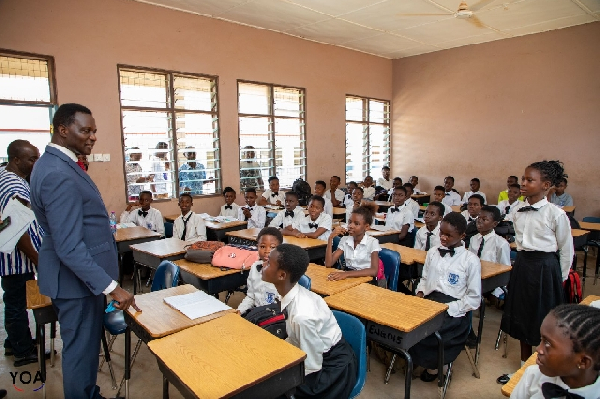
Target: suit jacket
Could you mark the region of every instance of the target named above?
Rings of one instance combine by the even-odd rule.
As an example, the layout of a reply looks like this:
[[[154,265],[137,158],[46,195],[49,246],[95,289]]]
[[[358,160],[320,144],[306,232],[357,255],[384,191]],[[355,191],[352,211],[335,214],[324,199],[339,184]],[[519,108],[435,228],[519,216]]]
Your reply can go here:
[[[115,240],[110,228],[109,218],[99,191],[87,173],[60,150],[47,146],[45,152],[36,163],[31,175],[31,200],[32,208],[45,233],[39,253],[39,285],[41,293],[52,298],[80,298],[92,295],[100,295],[113,281],[118,279],[118,256]]]

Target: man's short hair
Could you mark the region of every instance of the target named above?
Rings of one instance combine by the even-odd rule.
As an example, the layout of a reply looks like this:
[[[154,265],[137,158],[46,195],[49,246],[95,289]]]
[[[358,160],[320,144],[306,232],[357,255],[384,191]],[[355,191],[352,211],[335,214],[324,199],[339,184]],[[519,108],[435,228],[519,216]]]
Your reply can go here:
[[[67,103],[60,105],[53,118],[53,127],[54,133],[57,133],[61,125],[67,127],[73,123],[75,118],[75,114],[79,112],[85,114],[92,115],[91,111],[86,107],[82,105],[75,103]]]

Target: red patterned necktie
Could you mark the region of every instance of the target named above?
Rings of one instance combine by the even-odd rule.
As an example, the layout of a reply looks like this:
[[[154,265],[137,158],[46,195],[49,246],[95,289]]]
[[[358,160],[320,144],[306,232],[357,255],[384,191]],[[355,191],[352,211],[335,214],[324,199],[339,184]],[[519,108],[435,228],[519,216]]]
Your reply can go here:
[[[84,164],[81,160],[78,159],[77,163],[81,168],[83,171],[87,173],[87,171]]]

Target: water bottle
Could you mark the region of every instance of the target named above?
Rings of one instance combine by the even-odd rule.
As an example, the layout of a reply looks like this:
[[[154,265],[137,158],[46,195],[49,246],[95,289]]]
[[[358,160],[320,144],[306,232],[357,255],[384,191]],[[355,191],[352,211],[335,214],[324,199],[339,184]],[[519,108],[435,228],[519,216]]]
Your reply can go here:
[[[116,215],[114,211],[112,211],[110,216],[109,219],[109,220],[111,231],[114,234],[116,232],[117,228],[117,220]]]

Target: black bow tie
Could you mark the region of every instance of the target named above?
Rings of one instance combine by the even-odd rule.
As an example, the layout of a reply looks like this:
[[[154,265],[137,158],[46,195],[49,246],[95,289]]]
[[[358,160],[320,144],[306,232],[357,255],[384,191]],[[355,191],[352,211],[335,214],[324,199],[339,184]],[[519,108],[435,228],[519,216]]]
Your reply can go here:
[[[232,205],[225,205],[225,209],[232,209]]]
[[[399,207],[391,207],[390,210],[392,213],[397,212],[399,212]]]
[[[149,214],[148,213],[147,211],[143,211],[141,208],[139,211],[138,209],[138,215],[145,217]]]
[[[278,192],[272,192],[271,197],[275,197],[278,196]]]
[[[285,217],[289,216],[293,218],[294,216],[294,212],[292,211],[287,211],[286,210],[285,214],[284,218]]]
[[[446,192],[445,195],[448,196],[450,195],[450,192]]]
[[[521,208],[517,211],[519,212],[536,211],[540,210],[539,209],[532,206],[525,206]]]
[[[441,256],[442,257],[443,257],[447,254],[450,254],[451,258],[455,253],[455,252],[454,248],[444,249],[440,247],[439,249],[438,247],[439,252]]]
[[[582,396],[574,393],[569,392],[568,390],[563,388],[558,385],[548,382],[542,384],[542,393],[545,399],[560,398],[564,397],[566,399],[586,399]]]
[[[309,228],[316,228],[314,229],[318,228],[318,224],[316,223],[308,223]]]

